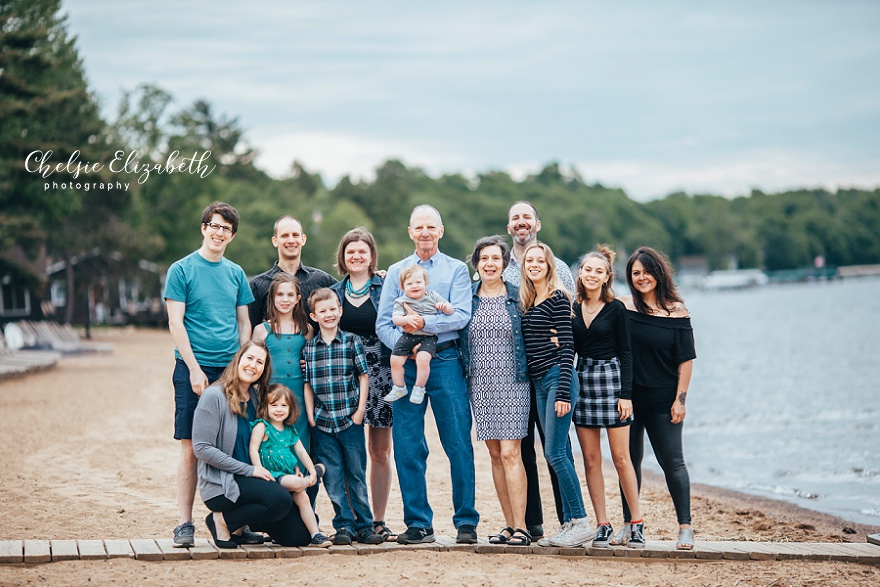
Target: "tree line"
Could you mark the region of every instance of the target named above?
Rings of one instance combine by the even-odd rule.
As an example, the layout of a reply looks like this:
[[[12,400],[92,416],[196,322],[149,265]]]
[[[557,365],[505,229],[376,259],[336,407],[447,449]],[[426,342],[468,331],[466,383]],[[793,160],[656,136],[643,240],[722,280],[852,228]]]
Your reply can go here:
[[[58,12],[61,0],[8,0],[0,4],[0,206],[0,276],[13,272],[38,289],[42,278],[14,259],[35,258],[45,252],[52,259],[69,259],[85,251],[101,250],[135,264],[143,258],[164,267],[198,247],[200,211],[213,200],[225,200],[241,211],[241,227],[228,255],[251,275],[267,269],[277,256],[269,241],[275,219],[282,214],[292,214],[301,221],[308,238],[303,261],[331,272],[337,244],[346,229],[366,225],[377,238],[380,266],[386,266],[413,251],[406,232],[409,213],[416,204],[429,203],[440,209],[446,229],[441,249],[458,258],[465,258],[478,237],[505,232],[507,208],[516,200],[529,200],[540,210],[541,238],[569,264],[598,242],[609,243],[623,255],[642,244],[664,250],[674,262],[685,256],[705,256],[711,269],[727,268],[733,260],[741,268],[786,269],[808,266],[820,254],[828,265],[880,263],[880,189],[807,189],[768,194],[755,190],[743,197],[677,193],[645,204],[630,199],[623,190],[584,181],[578,170],[552,163],[518,180],[502,171],[488,171],[471,177],[456,173],[433,177],[420,168],[391,159],[378,166],[372,179],[358,180],[345,176],[332,187],[295,160],[283,178],[272,178],[254,165],[256,155],[236,118],[217,113],[206,99],[180,107],[163,88],[146,84],[123,94],[113,120],[102,120],[94,95],[89,92],[76,46]],[[109,161],[117,150],[136,154],[141,164],[163,164],[174,150],[185,156],[209,150],[215,170],[206,177],[188,173],[156,174],[140,184],[136,173],[112,173],[106,168],[80,177],[81,182],[128,181],[129,190],[45,190],[44,180],[24,167],[29,152],[52,150],[54,161],[65,162],[77,150],[82,161]]]

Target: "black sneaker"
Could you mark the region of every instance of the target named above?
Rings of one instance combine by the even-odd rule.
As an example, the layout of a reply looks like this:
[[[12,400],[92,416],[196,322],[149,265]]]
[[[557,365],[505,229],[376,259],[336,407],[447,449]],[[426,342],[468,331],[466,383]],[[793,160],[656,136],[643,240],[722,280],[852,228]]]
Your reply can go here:
[[[419,528],[411,527],[397,537],[397,543],[406,545],[407,544],[411,544],[430,543],[435,542],[435,535],[432,527],[424,528]]]
[[[354,537],[353,533],[346,528],[342,528],[335,534],[332,539],[333,545],[351,545]]]
[[[463,544],[476,544],[478,540],[475,525],[463,524],[458,528],[456,543]]]
[[[644,548],[646,544],[644,536],[644,523],[631,523],[631,534],[627,546],[631,548]]]
[[[257,545],[265,543],[265,537],[263,534],[252,532],[246,525],[241,534],[242,535],[231,534],[231,540],[237,544],[242,545]]]
[[[189,548],[195,545],[194,535],[195,529],[193,522],[189,521],[175,527],[173,534],[173,546],[176,547]]]
[[[382,535],[370,529],[369,530],[365,530],[358,534],[357,539],[359,543],[364,544],[381,544],[385,542],[385,539]]]
[[[594,547],[603,548],[608,548],[610,539],[613,537],[613,527],[609,524],[602,524],[597,526],[594,538],[591,545]]]

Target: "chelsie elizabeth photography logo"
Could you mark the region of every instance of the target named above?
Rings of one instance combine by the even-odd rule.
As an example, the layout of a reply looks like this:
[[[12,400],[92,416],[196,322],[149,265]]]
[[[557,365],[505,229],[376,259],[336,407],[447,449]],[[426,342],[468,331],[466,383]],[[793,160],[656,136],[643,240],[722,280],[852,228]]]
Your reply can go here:
[[[26,172],[38,174],[45,180],[57,173],[70,175],[69,181],[44,181],[44,191],[57,190],[128,190],[131,183],[120,181],[77,182],[78,176],[96,173],[104,169],[105,164],[80,161],[80,150],[75,150],[66,162],[51,163],[53,150],[42,151],[37,150],[30,153],[25,160]],[[137,175],[137,184],[144,184],[152,174],[187,173],[205,178],[214,171],[216,165],[209,166],[206,161],[211,155],[211,151],[207,150],[203,152],[195,151],[191,157],[180,158],[180,153],[176,150],[172,151],[164,163],[139,163],[137,149],[126,154],[124,150],[117,150],[107,167],[111,173],[123,173]]]

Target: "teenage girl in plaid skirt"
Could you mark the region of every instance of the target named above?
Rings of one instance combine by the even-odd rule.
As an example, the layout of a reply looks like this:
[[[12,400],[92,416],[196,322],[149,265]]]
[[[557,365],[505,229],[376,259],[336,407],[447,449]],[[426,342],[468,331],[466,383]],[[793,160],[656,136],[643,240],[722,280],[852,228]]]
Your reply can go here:
[[[580,385],[580,394],[576,401],[573,419],[584,458],[588,488],[597,522],[593,547],[607,547],[614,532],[607,516],[601,450],[601,429],[606,429],[613,460],[624,494],[630,506],[633,520],[623,533],[622,543],[634,548],[645,547],[643,525],[638,503],[638,486],[629,450],[629,425],[632,421],[632,354],[625,305],[616,299],[612,289],[614,252],[602,244],[597,250],[586,254],[582,259],[576,286],[577,296],[574,306],[573,333],[578,358],[576,370]]]

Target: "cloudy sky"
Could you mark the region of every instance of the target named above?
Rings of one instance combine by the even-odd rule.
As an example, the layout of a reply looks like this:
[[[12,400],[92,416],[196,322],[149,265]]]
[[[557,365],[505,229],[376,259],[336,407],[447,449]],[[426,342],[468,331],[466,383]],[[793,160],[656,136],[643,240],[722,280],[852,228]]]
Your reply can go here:
[[[576,168],[588,181],[621,187],[641,201],[677,191],[741,194],[755,188],[771,191],[793,187],[880,186],[880,1],[606,1],[343,1],[227,3],[192,0],[63,0],[63,8],[85,64],[89,84],[112,119],[123,91],[144,83],[156,83],[175,97],[178,108],[204,97],[220,113],[238,117],[250,143],[261,152],[258,164],[273,175],[282,176],[295,158],[333,183],[344,174],[366,178],[381,161],[393,157],[436,174],[504,169],[519,178],[553,161]]]

